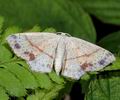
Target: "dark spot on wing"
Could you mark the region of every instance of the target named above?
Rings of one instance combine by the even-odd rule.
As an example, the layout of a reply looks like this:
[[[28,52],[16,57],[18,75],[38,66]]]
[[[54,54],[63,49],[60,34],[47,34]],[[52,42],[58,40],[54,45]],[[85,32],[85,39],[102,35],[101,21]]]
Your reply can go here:
[[[30,53],[26,51],[23,53],[27,55]]]
[[[34,54],[27,51],[25,51],[24,54],[29,56],[29,61],[31,61],[35,59],[35,55]]]
[[[21,48],[20,44],[17,43],[13,46],[17,49],[20,49]]]
[[[89,67],[94,66],[90,63],[85,63],[80,66],[84,71],[87,67]]]
[[[31,61],[35,59],[35,55],[33,53],[29,53],[29,61]]]
[[[101,65],[104,65],[105,61],[103,58],[102,61],[101,59],[98,63]]]

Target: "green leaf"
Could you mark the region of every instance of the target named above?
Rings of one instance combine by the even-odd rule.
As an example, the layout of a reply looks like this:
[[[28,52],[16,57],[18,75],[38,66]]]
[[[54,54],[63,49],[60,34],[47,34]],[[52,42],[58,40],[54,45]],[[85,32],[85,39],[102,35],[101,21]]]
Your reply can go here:
[[[13,73],[21,82],[23,84],[24,88],[29,89],[34,89],[38,87],[37,81],[36,81],[34,76],[33,76],[31,72],[30,72],[26,69],[25,69],[23,65],[20,65],[14,61],[14,62],[3,64],[5,65],[0,65],[5,68],[9,71]]]
[[[0,99],[3,100],[8,100],[9,99],[8,95],[7,95],[5,90],[1,87],[0,88]]]
[[[53,89],[52,87],[52,90],[45,94],[43,98],[39,99],[42,100],[52,100],[58,96],[60,90],[64,88],[64,86],[62,85],[55,85]]]
[[[0,68],[0,86],[4,87],[10,95],[17,96],[24,96],[26,93],[25,89],[18,79],[11,73],[3,68]]]
[[[92,42],[95,42],[96,37],[95,30],[93,26],[92,22],[88,14],[83,11],[83,9],[79,8],[77,3],[74,3],[74,4],[68,1],[66,6],[66,1],[62,0],[53,0],[53,2],[50,2],[50,3],[52,7],[52,9],[50,9],[51,14],[47,16],[51,16],[51,17],[50,21],[54,23],[50,25],[56,29],[58,30],[56,31],[62,31],[67,32],[74,36],[82,38],[88,40]],[[49,2],[46,0],[46,4],[43,6],[48,6]],[[45,9],[45,10],[48,11],[48,8]],[[49,22],[45,22],[42,24],[47,23]],[[41,8],[41,11],[44,10],[43,8],[42,10]],[[62,25],[58,24],[61,23]],[[47,13],[46,11],[45,13]],[[60,12],[62,13],[59,13]]]
[[[116,32],[115,32],[105,37],[97,43],[99,44],[99,45],[111,51],[112,52],[116,53],[120,52],[120,31]]]
[[[116,57],[116,61],[111,65],[107,67],[106,67],[102,70],[100,71],[107,71],[116,70],[120,70],[120,58],[118,57]]]
[[[40,32],[42,30],[40,26],[36,25],[31,29],[27,31],[30,32]]]
[[[0,41],[1,39],[1,33],[0,35]]]
[[[44,73],[37,72],[33,72],[33,73],[35,76],[39,85],[39,87],[46,89],[51,89],[53,87],[53,83],[52,82],[48,76],[49,75],[47,75]]]
[[[1,33],[4,21],[4,19],[1,15],[0,18],[0,35]]]
[[[20,65],[24,66],[24,68],[25,68],[30,71],[31,71],[30,67],[29,66],[26,62],[27,61],[21,60],[21,59],[17,61],[15,57],[16,63],[18,63]]]
[[[75,83],[71,82],[67,82],[67,85],[66,83],[62,89],[58,91],[58,95],[56,94],[55,100],[63,100],[63,98],[66,99],[64,97],[69,94],[70,94],[70,93],[72,90],[73,84]]]
[[[34,93],[36,94],[30,95],[26,98],[28,99],[26,100],[51,100],[55,99],[58,95],[61,89],[65,88],[64,87],[63,85],[54,85],[54,86],[51,90],[47,91],[43,90],[38,90]]]
[[[65,83],[64,78],[63,80],[62,76],[57,75],[53,70],[50,74],[49,72],[49,78],[50,76],[51,80],[58,84],[62,84]]]
[[[86,93],[88,90],[89,85],[90,81],[91,80],[80,80],[81,87],[82,89],[82,93]]]
[[[109,78],[102,78],[96,79],[92,81],[91,82],[89,86],[89,91],[86,93],[85,100],[119,100],[120,96],[120,77],[113,77]]]
[[[30,95],[26,98],[28,99],[26,100],[42,100],[43,96],[46,94],[44,90],[38,90],[34,93],[36,94]]]
[[[24,97],[20,97],[15,100],[25,100]]]
[[[8,27],[3,34],[3,35],[7,36],[11,34],[14,34],[21,31],[21,28],[20,28],[16,26],[10,26],[12,27]]]
[[[22,31],[21,30],[20,28],[16,26],[11,26],[13,27],[8,27],[5,31],[2,36],[2,42],[3,44],[6,40],[6,37],[10,35],[10,34],[14,34]]]
[[[80,82],[82,90],[82,93],[86,93],[87,92],[89,88],[88,88],[91,80],[93,79],[91,78],[94,78],[96,74],[97,73],[89,72],[91,73],[86,73],[81,77]]]
[[[32,27],[32,26],[37,24],[44,28],[49,27],[54,27],[56,30],[61,32],[61,31],[69,33],[74,36],[82,38],[92,42],[95,42],[96,38],[96,33],[93,24],[89,15],[81,8],[80,8],[78,3],[72,3],[71,1],[59,0],[51,0],[53,1],[45,0],[31,0],[29,3],[29,0],[18,0],[20,1],[13,0],[10,2],[7,0],[4,1],[3,3],[1,0],[0,12],[2,16],[3,14],[6,20],[7,25],[17,25],[23,28],[27,28]],[[8,13],[5,12],[7,11]]]
[[[95,15],[95,16],[104,22],[109,23],[116,24],[120,24],[120,1],[118,0],[86,0],[88,1],[84,0],[77,0],[77,1],[80,5],[81,6],[88,12],[91,14]]]
[[[4,46],[0,44],[0,63],[2,63],[11,59],[12,58],[12,54],[10,50],[9,50]]]
[[[29,95],[26,100],[39,100],[38,96],[34,95]]]
[[[43,31],[46,32],[55,32],[57,31],[53,28],[47,28]]]
[[[90,75],[86,73],[81,77],[81,80],[89,80],[90,79]]]

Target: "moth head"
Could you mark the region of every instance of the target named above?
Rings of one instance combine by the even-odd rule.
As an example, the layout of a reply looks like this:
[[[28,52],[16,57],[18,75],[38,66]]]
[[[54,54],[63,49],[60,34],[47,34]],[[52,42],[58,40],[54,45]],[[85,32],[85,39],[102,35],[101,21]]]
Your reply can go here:
[[[58,32],[56,34],[58,35],[71,37],[72,36],[68,33]]]

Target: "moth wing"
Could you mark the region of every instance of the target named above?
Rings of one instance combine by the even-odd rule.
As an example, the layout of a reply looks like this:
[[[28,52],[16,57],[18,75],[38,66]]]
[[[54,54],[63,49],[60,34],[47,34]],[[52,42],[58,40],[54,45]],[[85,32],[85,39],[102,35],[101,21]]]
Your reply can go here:
[[[10,35],[7,39],[8,42],[10,46],[16,55],[27,61],[27,62],[30,66],[32,70],[37,71],[46,72],[50,72],[52,69],[55,56],[55,52],[59,38],[56,34],[50,33],[46,33],[42,32],[44,33],[20,33],[12,35]]]
[[[66,56],[65,63],[64,67],[62,71],[62,75],[70,77],[74,79],[78,79],[87,71],[97,71],[103,68],[114,61],[115,59],[114,55],[110,52],[96,45],[89,42],[85,41],[84,40],[72,37],[66,37]]]

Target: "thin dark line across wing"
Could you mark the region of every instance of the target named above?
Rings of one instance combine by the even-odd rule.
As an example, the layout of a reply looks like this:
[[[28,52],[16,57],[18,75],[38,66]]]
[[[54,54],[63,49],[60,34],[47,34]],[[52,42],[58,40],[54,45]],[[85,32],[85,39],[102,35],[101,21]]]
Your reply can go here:
[[[44,50],[35,45],[30,41],[26,35],[25,36],[26,40],[28,41],[30,45],[38,50],[38,51],[43,53],[47,55],[51,58],[53,59],[53,56],[45,52],[44,51]]]
[[[70,60],[77,59],[83,57],[88,57],[93,54],[99,51],[101,49],[98,49],[93,52],[89,54],[86,54],[79,56],[71,58],[64,59],[67,60],[65,61]]]

